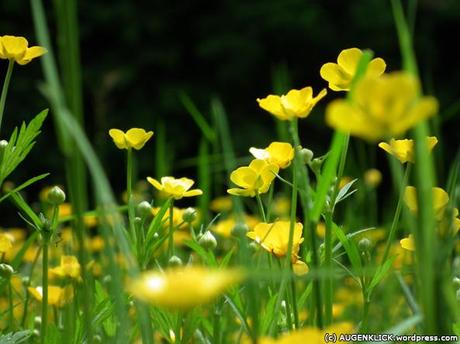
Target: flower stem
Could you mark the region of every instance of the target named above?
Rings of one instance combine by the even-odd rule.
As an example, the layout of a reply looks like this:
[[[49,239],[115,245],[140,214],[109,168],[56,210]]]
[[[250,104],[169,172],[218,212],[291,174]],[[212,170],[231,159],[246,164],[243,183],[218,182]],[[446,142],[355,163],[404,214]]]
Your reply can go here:
[[[41,330],[40,335],[42,344],[46,343],[46,337],[48,314],[48,256],[49,236],[44,233],[43,238],[43,243],[42,266],[42,303],[41,326]]]
[[[324,325],[329,326],[332,322],[333,293],[332,265],[332,211],[326,209],[325,216],[325,260],[324,262],[326,270],[326,275],[324,284],[325,300],[325,312]]]
[[[14,59],[10,59],[7,71],[3,85],[2,91],[0,99],[0,131],[1,129],[2,122],[6,101],[6,99],[12,74],[14,65]]]
[[[263,204],[259,193],[257,191],[256,197],[260,213],[264,222],[267,222],[267,219],[265,213]]]
[[[175,202],[171,201],[169,212],[169,228],[169,247],[168,249],[169,257],[172,257],[174,254],[174,217],[173,219],[174,211],[174,203]]]
[[[127,153],[127,187],[128,209],[128,218],[130,230],[134,243],[134,247],[137,247],[137,236],[136,229],[134,223],[135,214],[132,193],[133,168],[133,153],[131,148],[128,148]]]

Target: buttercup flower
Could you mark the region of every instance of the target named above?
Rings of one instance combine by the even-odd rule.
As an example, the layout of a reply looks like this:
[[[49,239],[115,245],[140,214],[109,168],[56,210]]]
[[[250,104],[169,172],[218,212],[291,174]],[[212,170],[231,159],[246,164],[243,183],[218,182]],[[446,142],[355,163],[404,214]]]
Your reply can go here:
[[[63,278],[65,277],[69,277],[74,279],[78,279],[80,276],[80,272],[81,268],[79,263],[76,257],[74,256],[61,256],[60,266],[50,269],[50,273],[53,275]]]
[[[278,257],[284,257],[288,252],[290,226],[290,221],[277,221],[273,223],[260,223],[255,226],[253,230],[247,233],[248,237],[254,240],[261,245],[264,249]],[[297,262],[297,254],[299,249],[299,245],[303,242],[302,233],[303,225],[297,222],[294,226],[294,230],[292,252],[292,261]]]
[[[433,97],[419,97],[419,83],[414,77],[406,73],[398,72],[380,76],[379,78],[369,77],[362,80],[357,84],[355,93],[352,101],[342,99],[331,101],[326,110],[326,123],[333,128],[370,141],[374,141],[388,137],[399,136],[419,122],[435,114],[438,108],[437,100]]]
[[[184,177],[177,179],[173,177],[168,176],[161,178],[161,183],[155,179],[147,176],[147,181],[157,189],[163,193],[167,196],[176,199],[180,199],[184,197],[190,197],[202,195],[202,190],[196,189],[188,190],[193,186],[194,182],[193,180]]]
[[[291,163],[291,162],[294,157],[294,148],[289,143],[281,142],[272,142],[269,146],[264,149],[260,149],[251,147],[249,151],[256,159],[264,160],[271,164],[277,165],[281,169],[287,168]]]
[[[291,90],[285,95],[280,96],[276,95],[270,95],[262,99],[258,98],[257,101],[260,107],[272,114],[280,120],[291,120],[295,118],[304,118],[308,116],[313,108],[319,100],[321,100],[327,93],[326,89],[321,90],[319,94],[315,97],[313,97],[313,91],[311,87],[305,87],[300,90],[294,89]]]
[[[364,178],[365,184],[371,188],[376,188],[381,182],[382,178],[382,174],[378,169],[372,168],[371,168],[364,173]]]
[[[230,194],[240,196],[254,197],[258,194],[262,194],[268,191],[269,187],[279,170],[278,166],[259,159],[255,159],[248,166],[240,167],[231,173],[230,178],[233,183],[241,188],[233,188],[226,190]]]
[[[144,129],[136,128],[131,128],[125,134],[122,130],[116,129],[110,129],[109,133],[118,149],[129,149],[133,148],[139,151],[145,144],[153,135],[153,131],[146,132]]]
[[[28,41],[23,37],[19,37],[6,35],[4,36],[0,36],[0,58],[3,59],[13,60],[20,65],[24,65],[28,63],[33,59],[43,55],[48,51],[44,48],[39,46],[28,47]]]
[[[174,268],[167,270],[162,273],[154,271],[144,273],[138,279],[134,280],[129,284],[128,288],[135,297],[139,299],[157,306],[178,310],[187,310],[192,308],[209,302],[222,293],[232,285],[239,282],[245,277],[241,270],[212,270],[202,267],[183,267],[181,268]]]
[[[72,300],[74,296],[74,292],[73,287],[69,285],[63,288],[57,286],[49,285],[48,288],[48,305],[55,306],[59,308],[63,307]],[[38,301],[42,302],[43,294],[43,288],[41,286],[33,288],[29,286],[28,290],[33,297]]]
[[[229,217],[225,219],[218,222],[218,223],[211,227],[211,230],[216,233],[224,237],[229,238],[232,236],[232,233],[237,224],[235,217]],[[243,219],[244,223],[248,228],[248,229],[252,229],[259,221],[254,216],[244,215]]]
[[[409,162],[414,163],[414,141],[409,139],[399,140],[391,139],[389,143],[381,142],[378,146],[390,154],[396,157],[400,162],[404,164],[404,163]],[[438,142],[437,138],[433,136],[434,137],[427,137],[427,145],[430,152]]]
[[[8,252],[13,248],[14,238],[11,234],[7,233],[1,233],[0,231],[0,256],[1,254],[5,254]]]
[[[342,50],[337,59],[337,63],[327,63],[322,66],[320,72],[321,77],[329,83],[329,88],[335,91],[348,91],[352,80],[356,72],[357,67],[363,53],[360,49],[356,48]],[[382,75],[386,67],[385,61],[381,58],[376,58],[371,60],[367,67],[365,76],[376,77]]]
[[[449,196],[446,191],[441,188],[437,187],[433,187],[432,191],[433,199],[433,208],[437,219],[440,220],[444,217],[445,210],[449,201]],[[418,210],[417,195],[417,191],[415,187],[411,186],[407,186],[405,189],[404,200],[410,210],[415,214]]]
[[[402,248],[407,250],[410,251],[415,251],[415,244],[414,239],[412,234],[411,234],[406,238],[404,238],[400,240],[400,244]]]

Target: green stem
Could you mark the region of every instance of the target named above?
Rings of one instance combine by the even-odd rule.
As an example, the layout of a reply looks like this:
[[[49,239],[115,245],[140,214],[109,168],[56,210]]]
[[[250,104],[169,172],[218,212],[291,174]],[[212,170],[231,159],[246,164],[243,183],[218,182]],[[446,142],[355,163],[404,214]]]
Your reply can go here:
[[[325,216],[325,260],[324,262],[326,273],[324,288],[325,294],[325,314],[324,325],[329,326],[332,322],[333,295],[333,290],[332,267],[332,211],[327,210]]]
[[[6,101],[6,99],[13,70],[14,64],[15,63],[14,59],[10,59],[7,71],[3,85],[2,91],[0,99],[0,131],[1,129],[2,122]]]
[[[271,218],[272,206],[274,191],[274,185],[275,181],[274,180],[270,186],[268,198],[267,211],[266,217],[266,221],[268,221],[269,222]]]
[[[175,202],[171,201],[169,212],[169,249],[168,247],[169,258],[173,256],[175,254],[174,251],[174,217],[173,219],[174,211],[174,203]]]
[[[131,148],[127,148],[127,187],[128,209],[128,218],[130,230],[134,243],[134,247],[137,247],[137,237],[135,225],[134,223],[135,215],[133,200],[132,193],[133,167],[133,153]]]
[[[14,315],[13,310],[14,312],[13,299],[13,292],[11,283],[11,279],[9,279],[8,282],[8,288],[9,304],[8,315],[9,313],[8,327],[9,331],[14,330]]]
[[[41,325],[41,333],[40,331],[41,343],[43,344],[47,343],[46,338],[47,332],[46,334],[47,329],[48,311],[48,255],[49,237],[47,233],[43,233],[43,242],[42,265],[42,302]]]
[[[257,191],[256,197],[260,213],[264,222],[267,222],[267,218],[265,214],[264,207],[259,193]]]

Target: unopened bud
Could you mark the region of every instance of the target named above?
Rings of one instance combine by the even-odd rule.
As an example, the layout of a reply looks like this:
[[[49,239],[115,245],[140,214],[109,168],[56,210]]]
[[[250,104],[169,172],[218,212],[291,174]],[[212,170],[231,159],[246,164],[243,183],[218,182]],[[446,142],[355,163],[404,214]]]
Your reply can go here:
[[[0,265],[0,276],[5,277],[3,278],[8,279],[14,274],[14,270],[12,266],[8,264],[3,263],[1,264]]]
[[[361,238],[363,239],[359,240],[358,245],[359,249],[363,252],[368,252],[371,247],[371,241],[367,238]]]
[[[34,326],[40,328],[42,321],[41,317],[39,316],[35,316],[34,319]]]
[[[216,239],[210,231],[206,231],[200,238],[199,240],[199,244],[203,247],[210,250],[214,250],[217,246],[217,242]]]
[[[93,336],[93,343],[100,344],[98,343],[102,343],[102,337],[99,335],[97,334]]]
[[[57,206],[65,202],[66,196],[64,192],[60,187],[56,186],[54,186],[48,193],[47,197],[47,201],[52,204],[52,205]]]
[[[146,201],[141,201],[137,206],[137,214],[142,218],[144,218],[152,214],[152,207],[150,203]]]
[[[192,208],[193,207],[189,207],[184,210],[182,218],[184,222],[188,223],[192,223],[196,219],[197,215],[196,209]]]
[[[168,264],[169,266],[174,267],[178,267],[183,265],[181,258],[175,255],[174,255],[169,259]]]
[[[249,249],[250,247],[251,251],[256,252],[258,251],[260,247],[258,243],[257,245],[257,243],[253,241],[253,243],[252,241],[249,245]]]
[[[456,288],[460,288],[460,278],[456,277],[454,277],[452,281],[452,282]]]
[[[310,164],[311,160],[312,161],[314,154],[311,150],[306,148],[302,148],[299,152],[299,154],[305,164]]]
[[[232,228],[231,234],[236,237],[244,237],[248,231],[249,229],[247,225],[243,223],[237,223],[233,229]]]

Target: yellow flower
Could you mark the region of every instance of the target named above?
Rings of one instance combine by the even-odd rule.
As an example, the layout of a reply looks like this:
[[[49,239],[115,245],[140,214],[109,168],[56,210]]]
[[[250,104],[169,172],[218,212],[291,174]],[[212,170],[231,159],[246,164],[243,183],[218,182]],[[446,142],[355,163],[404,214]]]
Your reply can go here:
[[[254,240],[262,246],[266,250],[272,253],[278,257],[284,257],[288,252],[290,226],[290,221],[277,221],[273,223],[260,223],[255,226],[253,230],[247,233],[248,237]],[[297,253],[299,249],[299,245],[303,242],[302,233],[303,225],[297,222],[294,226],[292,254],[292,259],[294,263],[297,259]]]
[[[153,271],[143,273],[138,279],[131,281],[128,287],[130,291],[136,298],[160,307],[178,310],[187,310],[192,308],[209,302],[222,293],[232,285],[239,282],[244,278],[244,274],[239,270],[212,270],[202,267],[184,267],[165,270],[164,273]]]
[[[382,175],[380,171],[377,169],[373,168],[368,170],[364,173],[364,178],[365,184],[371,188],[375,188],[376,187],[380,184],[382,179]]]
[[[388,137],[399,136],[419,122],[435,114],[438,108],[437,100],[433,97],[419,97],[419,83],[413,76],[400,72],[380,76],[379,78],[368,77],[362,80],[357,84],[355,93],[352,101],[341,99],[335,100],[329,104],[326,110],[326,123],[333,128],[370,141],[374,141]]]
[[[161,183],[155,179],[147,176],[147,181],[158,190],[165,194],[166,196],[171,197],[175,199],[180,199],[184,197],[190,197],[202,195],[202,190],[196,189],[188,190],[193,186],[194,182],[193,180],[184,177],[177,179],[173,177],[168,176],[161,178]]]
[[[131,128],[125,134],[122,130],[116,129],[110,129],[109,133],[118,149],[129,149],[133,148],[139,151],[145,144],[153,135],[152,131],[147,132],[143,129],[137,128]]]
[[[1,254],[5,254],[8,252],[13,248],[14,238],[11,234],[7,233],[1,233],[0,231],[0,256]]]
[[[291,163],[291,162],[294,157],[294,148],[289,143],[281,142],[272,142],[268,147],[264,149],[260,149],[251,147],[249,151],[256,159],[264,160],[271,164],[277,165],[281,169],[287,168]]]
[[[80,276],[80,272],[81,268],[79,263],[76,257],[74,256],[61,256],[60,266],[50,269],[50,271],[51,275],[61,277],[61,278],[68,277],[75,279],[78,279]]]
[[[414,239],[412,234],[411,234],[406,238],[404,238],[400,240],[400,244],[402,248],[407,250],[410,251],[415,251],[415,244]]]
[[[38,46],[28,47],[28,41],[23,37],[19,37],[6,35],[4,36],[0,36],[0,58],[2,59],[15,60],[19,65],[24,65],[28,63],[33,59],[41,56],[47,52],[45,48]]]
[[[55,306],[59,308],[63,307],[72,300],[74,296],[74,292],[73,287],[69,285],[63,288],[57,286],[49,285],[48,288],[48,305]],[[28,289],[31,295],[37,300],[41,302],[43,297],[43,288],[40,286],[35,288],[29,287]]]
[[[257,194],[262,194],[267,192],[272,182],[279,170],[278,166],[259,159],[255,159],[247,166],[241,167],[233,171],[230,176],[231,181],[241,188],[232,188],[227,190],[228,193],[233,195],[253,197]]]
[[[357,48],[351,48],[349,49],[342,50],[337,59],[337,63],[327,63],[322,66],[320,72],[321,77],[329,83],[329,88],[335,91],[348,91],[350,87],[350,84],[356,72],[359,61],[363,54],[361,50]],[[371,77],[378,77],[385,71],[386,65],[385,61],[381,58],[376,58],[371,60],[367,67],[366,74],[364,75]]]
[[[211,230],[216,233],[224,237],[228,238],[232,236],[232,232],[235,227],[237,223],[234,217],[230,217],[228,218],[220,221],[215,225],[211,227]],[[250,230],[259,222],[256,218],[252,216],[244,215],[243,219],[245,226],[246,224],[249,230]]]
[[[231,197],[229,196],[221,196],[214,199],[210,202],[210,209],[215,212],[230,212],[232,208],[233,204],[231,203],[233,202]]]
[[[291,90],[285,95],[280,96],[276,95],[270,95],[262,99],[258,98],[257,101],[260,107],[274,115],[274,116],[280,120],[291,120],[295,118],[304,118],[308,116],[313,108],[319,100],[321,100],[327,93],[326,89],[324,89],[315,97],[313,97],[313,91],[311,87],[306,87],[300,90],[295,89]]]
[[[437,219],[440,220],[444,217],[445,210],[449,201],[449,195],[442,188],[436,187],[432,187],[433,203],[433,208]],[[417,191],[415,187],[411,186],[407,186],[405,189],[404,200],[410,210],[415,214],[418,210],[417,195]]]
[[[410,139],[399,140],[391,139],[390,142],[391,143],[381,142],[378,146],[390,154],[396,157],[400,162],[404,164],[404,163],[409,162],[414,163],[414,141]],[[437,138],[433,136],[426,138],[429,151],[431,151],[438,142]]]

